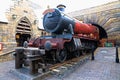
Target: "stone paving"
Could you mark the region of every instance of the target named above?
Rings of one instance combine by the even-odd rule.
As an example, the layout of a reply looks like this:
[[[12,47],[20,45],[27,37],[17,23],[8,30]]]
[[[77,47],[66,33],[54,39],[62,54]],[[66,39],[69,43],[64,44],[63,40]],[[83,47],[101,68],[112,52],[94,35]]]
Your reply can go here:
[[[116,52],[115,48],[100,48],[97,52],[96,57],[95,55],[95,60],[93,61],[90,60],[86,63],[81,66],[75,71],[69,75],[61,79],[56,77],[51,77],[44,79],[47,80],[120,80],[120,63],[115,63],[115,50]]]
[[[89,61],[83,64],[77,69],[72,73],[68,75],[63,78],[58,78],[53,76],[45,78],[44,80],[120,80],[120,63],[115,63],[115,48],[99,48],[96,55],[95,56],[95,60],[93,61],[89,60]],[[21,80],[17,78],[17,77],[10,73],[11,69],[15,68],[14,67],[14,61],[8,61],[10,62],[6,62],[0,63],[0,80]]]
[[[0,80],[19,80],[19,79],[10,73],[10,70],[13,68],[15,68],[14,65],[15,67],[14,62],[15,61],[10,61],[6,62],[0,63]]]

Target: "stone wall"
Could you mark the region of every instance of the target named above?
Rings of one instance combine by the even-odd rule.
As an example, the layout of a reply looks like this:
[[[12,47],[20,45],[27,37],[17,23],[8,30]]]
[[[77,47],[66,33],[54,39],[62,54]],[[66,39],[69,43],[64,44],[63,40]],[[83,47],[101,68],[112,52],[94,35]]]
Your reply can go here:
[[[9,36],[11,33],[9,31],[8,23],[0,23],[0,42],[1,42],[3,46],[3,50],[1,51],[0,52],[1,53],[3,53],[7,51],[9,47],[9,50],[12,50],[10,49],[16,46],[16,42],[9,42],[10,40],[10,36]]]
[[[115,39],[120,40],[120,1],[115,1],[113,2],[112,2],[102,5],[86,9],[84,9],[82,10],[69,13],[69,15],[70,15],[75,18],[86,23],[94,23],[98,25],[103,27],[106,31],[108,35],[108,38],[111,39]]]
[[[18,24],[22,18],[26,18],[28,21],[30,25],[31,32],[30,33],[31,37],[37,37],[41,35],[41,33],[43,30],[42,31],[38,29],[38,20],[32,8],[29,6],[28,1],[29,0],[23,0],[19,1],[21,0],[17,1],[17,0],[14,2],[14,5],[10,7],[11,8],[7,11],[6,11],[5,15],[6,13],[6,17],[8,20],[8,24],[6,24],[0,23],[0,41],[3,45],[3,49],[4,50],[0,51],[0,53],[4,53],[14,49],[17,45],[16,41],[16,37],[17,29],[16,31]]]
[[[9,24],[1,22],[0,23],[0,42],[7,42],[7,38],[8,38],[7,36],[8,32],[7,34],[8,30],[7,25]]]
[[[16,32],[16,28],[18,24],[18,22],[19,22],[21,18],[25,17],[29,20],[31,25],[32,25],[31,29],[32,31],[32,35],[37,36],[35,35],[39,34],[39,32],[37,28],[38,27],[38,23],[36,23],[34,22],[38,19],[37,18],[32,8],[29,6],[27,1],[26,0],[23,0],[16,2],[13,7],[12,6],[8,12],[6,12],[6,15],[9,22],[9,24],[8,25],[10,30],[8,30],[14,34],[9,36],[12,36],[10,37],[12,42],[13,41],[14,41],[15,34]],[[15,14],[16,17],[14,17]]]

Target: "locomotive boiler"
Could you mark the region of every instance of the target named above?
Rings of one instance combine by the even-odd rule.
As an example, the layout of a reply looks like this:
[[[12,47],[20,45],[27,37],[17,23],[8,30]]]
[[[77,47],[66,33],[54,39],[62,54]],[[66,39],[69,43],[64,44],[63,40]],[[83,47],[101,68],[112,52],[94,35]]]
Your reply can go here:
[[[92,50],[96,48],[99,41],[99,36],[100,36],[99,32],[99,28],[91,24],[89,24],[83,23],[75,19],[70,17],[63,13],[60,9],[56,8],[52,8],[54,9],[49,9],[45,10],[43,14],[44,14],[43,21],[43,26],[45,30],[46,31],[52,34],[45,36],[43,36],[39,37],[33,40],[30,40],[28,44],[29,46],[34,47],[38,47],[39,49],[43,49],[45,50],[45,54],[43,55],[47,58],[45,59],[50,59],[58,62],[62,62],[66,60],[69,56],[79,57],[81,55],[85,52],[91,51]]]
[[[87,36],[91,35],[91,38],[93,34],[94,38],[98,40],[99,38],[99,29],[96,27],[90,24],[82,23],[79,21],[71,18],[65,14],[61,12],[57,9],[49,9],[47,10],[42,14],[45,14],[43,20],[43,26],[46,31],[52,33],[57,34],[61,34],[65,31],[68,31],[72,34],[85,34]]]

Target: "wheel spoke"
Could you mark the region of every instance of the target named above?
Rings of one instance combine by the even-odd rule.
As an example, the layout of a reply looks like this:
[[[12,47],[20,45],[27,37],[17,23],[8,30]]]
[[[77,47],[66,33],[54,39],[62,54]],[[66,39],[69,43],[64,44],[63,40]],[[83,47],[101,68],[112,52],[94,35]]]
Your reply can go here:
[[[64,62],[66,60],[67,54],[65,50],[60,50],[56,52],[56,58],[58,62]]]
[[[75,51],[74,53],[75,57],[80,57],[80,52],[79,51]]]

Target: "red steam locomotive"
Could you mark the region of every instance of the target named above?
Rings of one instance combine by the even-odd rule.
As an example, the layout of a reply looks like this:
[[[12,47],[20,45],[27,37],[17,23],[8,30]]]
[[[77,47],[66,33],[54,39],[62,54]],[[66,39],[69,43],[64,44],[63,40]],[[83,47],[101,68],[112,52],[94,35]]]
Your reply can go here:
[[[62,12],[63,8],[61,6],[60,8],[48,9],[43,13],[44,15],[43,22],[43,26],[46,31],[52,34],[47,36],[42,36],[33,40],[30,40],[28,44],[31,47],[38,47],[39,49],[43,49],[45,50],[45,54],[44,54],[46,57],[55,61],[62,62],[66,60],[68,56],[73,56],[78,57],[84,52],[89,51],[96,48],[100,39],[100,32],[99,34],[100,29],[97,27],[91,24],[82,23],[79,21],[75,19],[71,18]]]

